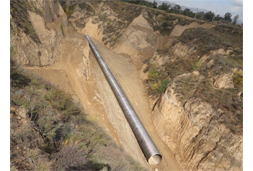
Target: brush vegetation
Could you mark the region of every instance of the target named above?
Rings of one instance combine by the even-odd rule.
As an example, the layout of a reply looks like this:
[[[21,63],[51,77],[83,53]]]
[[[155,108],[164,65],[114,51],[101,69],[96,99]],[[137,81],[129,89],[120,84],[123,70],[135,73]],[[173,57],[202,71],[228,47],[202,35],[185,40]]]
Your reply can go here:
[[[13,59],[11,62],[11,90],[10,94],[11,112],[10,152],[11,170],[103,170],[146,170],[126,154],[122,148],[117,146],[109,136],[95,123],[86,118],[87,114],[79,103],[73,101],[72,96],[59,89],[49,82],[44,81],[39,77],[28,72],[23,71],[17,67]],[[21,118],[20,111],[24,111]]]

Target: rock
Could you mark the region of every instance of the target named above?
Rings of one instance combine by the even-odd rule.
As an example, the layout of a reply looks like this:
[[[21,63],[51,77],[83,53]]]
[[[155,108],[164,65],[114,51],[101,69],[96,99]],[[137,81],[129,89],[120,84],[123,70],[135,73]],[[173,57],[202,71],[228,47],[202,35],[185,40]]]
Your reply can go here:
[[[11,106],[10,109],[11,113],[15,112],[16,111],[15,107]]]
[[[103,167],[101,171],[108,171],[108,167],[104,166],[106,167]]]
[[[231,53],[233,51],[231,49],[226,51],[225,50],[221,48],[221,49],[211,51],[209,52],[213,55],[227,55]]]
[[[18,108],[16,114],[22,118],[22,119],[26,119],[26,114],[27,116],[28,110],[23,106],[22,106]]]
[[[172,50],[174,53],[174,55],[184,58],[189,57],[192,53],[194,49],[194,47],[190,48],[186,45],[184,45],[180,42],[176,44],[172,49]]]
[[[214,86],[217,88],[234,88],[233,80],[232,75],[233,77],[233,72],[228,72],[230,73],[224,73],[214,77]]]

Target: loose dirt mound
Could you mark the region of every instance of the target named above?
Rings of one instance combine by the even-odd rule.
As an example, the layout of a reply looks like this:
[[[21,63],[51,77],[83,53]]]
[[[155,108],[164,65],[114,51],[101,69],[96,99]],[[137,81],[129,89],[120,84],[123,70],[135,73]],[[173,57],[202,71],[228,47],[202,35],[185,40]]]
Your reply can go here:
[[[143,16],[141,13],[141,15],[133,20],[133,21],[127,28],[123,33],[123,34],[116,46],[112,49],[116,52],[119,53],[123,53],[129,55],[132,59],[135,65],[136,64],[142,66],[141,60],[142,62],[144,57],[145,58],[151,57],[155,50],[156,40],[156,39],[153,28],[151,27]]]

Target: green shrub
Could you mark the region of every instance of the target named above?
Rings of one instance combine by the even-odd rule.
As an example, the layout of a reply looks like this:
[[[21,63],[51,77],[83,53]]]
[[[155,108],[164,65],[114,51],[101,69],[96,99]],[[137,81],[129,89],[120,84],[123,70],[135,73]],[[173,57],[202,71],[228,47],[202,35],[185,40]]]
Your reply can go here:
[[[158,71],[156,71],[153,67],[149,72],[148,76],[148,80],[151,81],[155,81],[158,77]]]
[[[167,85],[171,82],[168,80],[162,80],[158,88],[159,93],[164,93],[167,87]]]
[[[31,79],[30,79],[24,75],[20,74],[16,72],[13,73],[12,72],[10,76],[11,80],[11,86],[15,87],[19,87],[19,88],[27,86],[31,81]]]
[[[158,97],[163,93],[164,93],[166,89],[168,84],[170,81],[166,79],[166,74],[164,72],[160,71],[158,71],[154,68],[153,68],[149,71],[148,76],[147,82],[148,90],[148,94],[153,96]]]
[[[64,10],[68,18],[72,15],[75,9],[75,6],[69,6],[71,7],[67,6],[65,7],[67,8],[63,8],[66,10]]]
[[[191,71],[199,70],[201,66],[200,64],[200,60],[198,59],[197,58],[196,62],[193,63],[191,67],[192,68]]]
[[[64,37],[64,31],[62,23],[60,26],[61,28],[62,34]]]

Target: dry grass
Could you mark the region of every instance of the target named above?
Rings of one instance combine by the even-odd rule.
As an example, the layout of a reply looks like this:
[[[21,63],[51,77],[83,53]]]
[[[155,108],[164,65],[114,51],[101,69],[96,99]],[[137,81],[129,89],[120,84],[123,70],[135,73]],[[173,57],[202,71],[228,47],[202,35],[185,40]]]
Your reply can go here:
[[[243,72],[241,71],[234,71],[233,80],[235,88],[239,89],[243,94]]]
[[[177,42],[181,42],[190,46],[190,47],[194,47],[195,51],[196,49],[198,53],[198,55],[203,55],[208,53],[212,50],[216,50],[222,48],[226,50],[227,49],[232,46],[230,39],[225,39],[214,32],[208,29],[201,28],[197,28],[193,29],[191,28],[184,31],[180,38],[174,41],[173,44],[174,46]]]
[[[29,19],[29,17],[28,10],[36,12],[37,14],[42,15],[43,12],[39,10],[33,5],[32,1],[18,0],[11,0],[10,3],[11,12],[12,18],[16,25],[25,33],[35,42],[37,43],[41,43],[39,38],[34,29]]]
[[[237,26],[222,25],[217,25],[216,27],[212,28],[214,30],[219,32],[224,33],[235,36],[241,38],[243,37],[243,29],[241,28],[235,27]]]
[[[155,84],[147,83],[148,91],[157,88],[157,84],[163,78],[155,76],[163,74],[165,78],[169,78],[176,84],[175,91],[178,100],[184,105],[186,101],[192,97],[200,98],[204,101],[212,105],[214,111],[220,109],[224,111],[222,115],[222,123],[228,127],[234,134],[242,134],[243,111],[242,92],[240,96],[239,91],[243,92],[243,73],[237,70],[233,75],[233,81],[235,88],[225,89],[216,89],[213,85],[213,79],[221,74],[233,72],[233,68],[242,69],[243,62],[242,39],[232,34],[226,33],[221,33],[217,31],[199,28],[194,29],[188,29],[171,45],[173,46],[158,50],[157,51],[159,56],[169,56],[171,60],[158,68],[154,68],[156,72],[155,74],[151,71],[153,64],[149,62],[153,60],[146,60],[147,67],[144,71],[153,73],[151,78],[156,80]],[[184,58],[176,56],[171,49],[177,42],[180,42],[196,51]],[[201,81],[196,78],[185,76],[183,77],[179,75],[193,72],[194,71],[198,71],[205,78]],[[228,48],[232,49],[230,53],[226,55],[219,54],[210,56],[210,51],[219,49],[221,48],[227,50]],[[200,65],[200,58],[204,55],[209,55],[208,59]]]
[[[188,75],[177,77],[175,81],[174,81],[176,85],[175,88],[176,97],[177,97],[179,101],[183,104],[192,97],[195,92],[196,89],[199,83],[199,77],[192,74],[189,77]]]
[[[197,89],[194,95],[194,97],[198,97],[212,105],[214,110],[220,109],[224,111],[223,115],[222,113],[223,122],[233,133],[238,134],[242,134],[243,128],[242,130],[243,124],[242,125],[243,119],[243,106],[241,98],[236,94],[238,94],[238,90],[234,89],[214,89],[212,82],[212,81],[207,79],[202,82],[202,83],[198,85]]]
[[[141,8],[130,4],[118,2],[116,1],[105,1],[104,4],[110,7],[114,13],[116,17],[116,19],[114,20],[109,20],[107,16],[99,14],[98,16],[99,16],[100,21],[103,21],[103,25],[104,31],[103,29],[103,34],[106,35],[103,39],[103,41],[105,45],[109,43],[110,43],[110,46],[114,46],[117,42],[117,41],[121,36],[121,31],[127,27],[133,20],[141,14]],[[94,2],[95,4],[97,3],[95,2]]]
[[[110,170],[145,170],[115,144],[111,138],[99,127],[93,122],[86,119],[86,115],[81,105],[74,103],[70,95],[65,93],[53,85],[28,72],[21,72],[12,67],[11,88],[11,106],[16,109],[12,111],[11,124],[11,166],[12,170],[58,170],[79,168],[79,170],[100,170],[106,167]],[[26,118],[20,120],[17,109],[21,108],[22,105],[26,110]]]
[[[148,16],[144,18],[147,20],[151,27],[153,27],[154,31],[159,30],[160,34],[164,36],[166,35],[170,35],[171,32],[174,28],[176,24],[174,23],[178,22],[176,23],[183,26],[186,25],[187,25],[194,21],[195,20],[191,19],[190,20],[182,16],[178,15],[168,14],[163,12],[163,11],[153,9],[149,8],[151,9],[146,9]],[[158,15],[163,16],[158,18],[157,17]],[[153,19],[156,18],[158,19]]]

